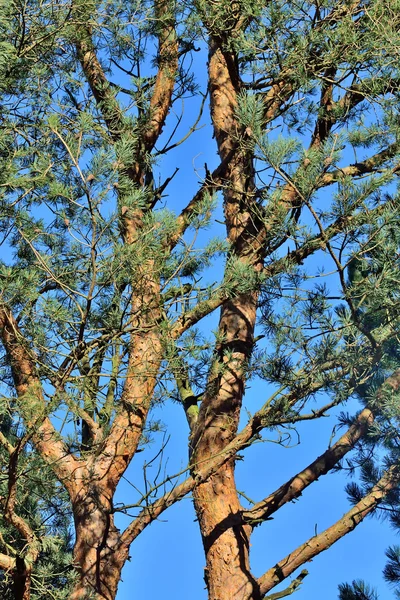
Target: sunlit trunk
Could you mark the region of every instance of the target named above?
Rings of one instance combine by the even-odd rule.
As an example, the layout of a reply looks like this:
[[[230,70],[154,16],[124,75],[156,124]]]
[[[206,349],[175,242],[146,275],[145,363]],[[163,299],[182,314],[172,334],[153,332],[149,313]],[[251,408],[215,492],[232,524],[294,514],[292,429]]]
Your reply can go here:
[[[105,499],[92,490],[91,495],[83,496],[74,504],[74,513],[76,536],[76,542],[74,548],[74,560],[78,573],[77,580],[69,600],[85,600],[89,599],[115,600],[122,569],[127,557],[127,549],[123,551],[117,548],[120,537],[120,531],[115,527],[113,516]]]

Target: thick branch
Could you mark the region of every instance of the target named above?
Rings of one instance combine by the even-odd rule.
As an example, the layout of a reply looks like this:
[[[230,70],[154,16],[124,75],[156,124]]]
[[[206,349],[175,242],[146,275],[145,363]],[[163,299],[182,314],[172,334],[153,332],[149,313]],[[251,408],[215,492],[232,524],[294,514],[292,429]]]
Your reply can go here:
[[[123,117],[123,113],[116,98],[112,86],[106,77],[102,66],[97,56],[93,43],[90,30],[88,26],[81,26],[79,30],[76,46],[78,58],[97,104],[102,114],[113,141],[117,141],[120,137],[124,129]]]
[[[158,34],[158,70],[150,102],[150,110],[149,119],[145,126],[144,137],[144,143],[147,152],[151,151],[161,133],[166,117],[171,105],[172,95],[178,70],[179,46],[175,29],[175,21],[172,3],[167,0],[155,0],[155,17],[158,21],[157,26]]]
[[[15,554],[15,569],[12,573],[14,584],[14,592],[15,600],[29,600],[30,595],[32,568],[39,556],[41,544],[38,538],[27,521],[15,512],[15,507],[17,499],[17,470],[19,455],[28,439],[25,436],[17,445],[14,451],[10,455],[8,473],[8,494],[7,498],[3,504],[5,520],[17,530],[26,543],[24,550],[21,554],[17,552]]]
[[[18,405],[20,413],[24,420],[27,430],[32,433],[32,439],[42,458],[49,464],[60,479],[64,481],[67,488],[71,486],[71,478],[79,463],[77,459],[71,455],[67,447],[60,439],[58,434],[47,415],[47,408],[43,395],[40,382],[36,372],[34,361],[27,342],[24,338],[12,314],[6,307],[2,306],[0,310],[0,335],[11,365],[11,369],[18,398]]]
[[[332,108],[336,111],[338,109],[342,110],[346,117],[350,110],[365,100],[369,101],[379,96],[384,96],[387,94],[393,94],[399,91],[399,80],[394,78],[388,80],[383,78],[381,80],[377,77],[372,78],[365,78],[358,83],[353,83],[346,91],[342,98],[332,104]],[[378,83],[381,83],[381,87],[379,87]]]
[[[15,452],[16,448],[11,444],[4,434],[0,431],[0,444],[5,448],[9,455],[11,455]]]
[[[364,409],[357,418],[353,424],[343,436],[331,447],[304,469],[266,498],[259,502],[250,509],[243,512],[244,519],[250,523],[253,527],[269,518],[275,512],[288,502],[298,498],[307,487],[314,482],[321,476],[327,474],[349,451],[353,449],[356,443],[363,437],[373,420],[373,413],[368,409]]]
[[[331,114],[332,113],[333,101],[334,78],[337,70],[335,67],[329,67],[325,72],[322,85],[320,103],[320,113],[317,119],[311,142],[311,148],[317,148],[321,146],[327,138],[335,121]]]
[[[196,424],[198,416],[198,397],[195,395],[190,383],[188,368],[185,362],[179,354],[177,353],[170,362],[170,367],[173,373],[185,413],[190,430],[192,431]]]
[[[346,177],[354,177],[354,178],[373,173],[381,169],[383,165],[396,156],[399,152],[399,143],[393,143],[387,148],[363,161],[324,174],[317,183],[317,187],[321,188],[344,179]],[[400,165],[398,164],[392,167],[392,173],[397,173],[400,169]]]
[[[357,525],[362,522],[364,518],[374,510],[384,498],[388,492],[397,486],[399,482],[399,472],[397,468],[391,467],[384,475],[368,494],[340,519],[333,525],[321,533],[311,538],[291,553],[260,577],[258,581],[260,587],[260,591],[263,597],[274,587],[284,580],[298,568],[319,554],[327,549],[344,536],[354,530]]]
[[[2,569],[6,571],[14,571],[16,564],[16,559],[5,554],[1,553],[0,554],[0,569]]]
[[[140,284],[134,280],[132,284],[136,286],[136,294],[132,302],[132,309],[131,325],[134,333],[131,334],[127,372],[125,377],[124,388],[109,434],[105,440],[102,451],[97,457],[93,457],[97,473],[106,494],[113,493],[121,477],[135,453],[141,437],[152,399],[162,355],[159,326],[160,318],[160,290],[156,268],[153,260],[149,260],[142,265],[139,275]]]
[[[209,314],[218,308],[228,299],[229,295],[226,289],[220,289],[209,299],[201,301],[190,310],[177,319],[172,328],[171,335],[174,340],[178,339],[182,334]]]
[[[22,448],[18,446],[17,447],[10,457],[8,473],[8,496],[5,503],[4,512],[5,519],[12,525],[15,527],[22,537],[29,545],[27,556],[29,556],[29,562],[35,562],[38,557],[40,544],[34,532],[27,521],[18,515],[15,511],[17,488],[17,469],[19,454]]]

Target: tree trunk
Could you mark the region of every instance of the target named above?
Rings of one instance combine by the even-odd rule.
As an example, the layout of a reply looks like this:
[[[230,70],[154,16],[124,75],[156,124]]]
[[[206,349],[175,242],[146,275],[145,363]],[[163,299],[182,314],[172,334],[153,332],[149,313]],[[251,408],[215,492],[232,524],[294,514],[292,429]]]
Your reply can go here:
[[[194,492],[194,502],[200,525],[206,559],[205,579],[209,594],[209,600],[260,600],[258,584],[251,574],[249,566],[249,535],[252,528],[242,523],[241,508],[236,494],[234,479],[233,466],[231,462],[222,468],[205,483],[197,487]]]
[[[257,583],[250,573],[249,564],[249,537],[252,529],[243,523],[241,506],[239,501],[234,478],[234,459],[220,468],[209,480],[195,488],[193,493],[195,508],[198,516],[206,558],[206,570],[205,577],[209,592],[209,600],[256,600],[260,599]],[[230,348],[231,354],[221,353],[216,371],[222,370],[222,374],[215,375],[215,381],[210,380],[208,393],[210,396],[203,401],[205,409],[201,410],[199,417],[198,439],[194,438],[194,463],[207,464],[207,459],[218,456],[236,434],[244,388],[245,370],[247,354],[246,348],[252,348],[253,325],[255,320],[255,297],[252,302],[243,303],[243,298],[239,297],[225,304],[221,312],[220,329],[226,330],[226,338],[223,346]]]
[[[31,579],[32,569],[28,567],[24,559],[18,556],[16,556],[15,570],[13,573],[13,588],[14,596],[15,600],[30,600],[31,594]]]
[[[116,595],[122,569],[128,556],[128,549],[121,550],[117,548],[120,537],[120,532],[115,526],[110,502],[104,492],[93,486],[88,486],[86,495],[84,490],[74,503],[74,514],[76,537],[76,542],[74,548],[74,562],[77,567],[79,575],[69,600],[114,600]]]
[[[220,158],[229,162],[225,176],[224,209],[232,256],[256,272],[261,268],[260,248],[257,242],[258,220],[255,210],[254,185],[254,172],[251,155],[238,142],[243,133],[236,117],[237,98],[240,87],[236,58],[232,53],[222,51],[222,41],[211,37],[209,59],[210,100],[212,120]],[[215,353],[215,360],[210,372],[207,390],[203,398],[198,420],[192,437],[193,453],[193,464],[207,464],[207,460],[219,454],[233,438],[237,431],[245,383],[247,363],[252,351],[258,294],[256,289],[228,300],[222,307],[218,331],[220,336]],[[206,570],[205,577],[209,593],[209,600],[260,600],[259,587],[249,570],[249,543],[250,527],[245,525],[234,479],[234,459],[225,464],[206,482],[196,487],[193,493],[195,508],[198,516],[206,558]]]

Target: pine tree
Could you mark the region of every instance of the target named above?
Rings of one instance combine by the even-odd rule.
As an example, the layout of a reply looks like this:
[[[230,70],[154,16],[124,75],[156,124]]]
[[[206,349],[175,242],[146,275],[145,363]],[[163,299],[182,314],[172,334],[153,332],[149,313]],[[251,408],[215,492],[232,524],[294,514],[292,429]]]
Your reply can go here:
[[[308,574],[303,565],[338,541],[377,509],[399,501],[399,463],[393,419],[398,419],[399,251],[399,105],[400,1],[307,0],[301,3],[280,1],[76,0],[0,1],[0,232],[2,246],[0,312],[2,411],[17,425],[23,453],[15,452],[7,436],[1,438],[6,505],[13,499],[12,459],[44,464],[37,489],[44,506],[63,489],[74,519],[73,582],[69,600],[115,599],[122,569],[142,531],[172,505],[191,493],[205,552],[205,578],[210,600],[272,600],[295,592]],[[352,485],[353,505],[343,517],[309,539],[256,578],[250,567],[250,534],[322,476],[338,467],[345,457],[352,461],[364,485]],[[236,489],[235,464],[249,446],[267,437],[283,445],[301,423],[336,414],[357,398],[360,411],[337,420],[347,428],[320,455],[272,493],[260,480],[265,497],[251,503]],[[182,405],[188,429],[187,469],[150,480],[145,470],[145,490],[122,506],[115,503],[119,483],[152,436],[158,436],[161,405],[174,401]],[[35,540],[24,543],[8,528],[3,541],[18,550],[21,572],[30,571]],[[186,160],[198,155],[199,146],[215,149],[217,157],[202,169]],[[244,407],[255,403],[248,385],[260,381],[266,395],[250,415]],[[374,442],[386,450],[379,463],[360,461]],[[124,532],[117,527],[116,512],[135,513]],[[35,593],[31,577],[20,578],[23,600]],[[13,513],[29,512],[29,498],[22,498]],[[220,319],[212,332],[208,317],[218,310]],[[43,552],[51,541],[51,532],[42,533]],[[11,570],[3,556],[4,578]],[[284,590],[269,593],[282,582]],[[159,473],[164,472],[162,449]]]

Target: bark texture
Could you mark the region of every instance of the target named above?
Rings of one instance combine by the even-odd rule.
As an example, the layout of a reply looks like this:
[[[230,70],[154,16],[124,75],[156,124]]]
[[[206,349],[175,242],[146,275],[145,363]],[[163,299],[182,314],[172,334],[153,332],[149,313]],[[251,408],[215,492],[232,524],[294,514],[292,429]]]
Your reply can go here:
[[[79,577],[76,585],[71,595],[71,600],[83,600],[89,596],[97,599],[111,600],[115,598],[122,568],[127,558],[127,549],[124,553],[117,548],[120,537],[120,531],[115,527],[109,492],[105,494],[98,482],[92,482],[80,490],[75,499],[74,506],[74,516],[76,535],[76,543],[74,549],[74,561],[78,568]]]
[[[235,116],[239,83],[236,56],[231,53],[224,53],[221,39],[211,37],[209,53],[209,73],[211,113],[218,150],[221,160],[229,161],[225,176],[224,207],[228,238],[231,244],[231,258],[242,261],[257,272],[262,266],[259,250],[254,242],[257,236],[256,219],[252,213],[254,202],[254,186],[252,158],[246,151],[239,148],[238,141],[243,134]],[[246,376],[246,368],[252,349],[258,294],[256,290],[226,301],[222,306],[218,328],[221,338],[215,350],[216,356],[211,368],[207,390],[202,402],[198,420],[192,435],[193,463],[200,466],[219,454],[233,439],[237,431]],[[208,480],[195,488],[193,494],[206,556],[206,569],[205,576],[210,600],[242,600],[258,598],[258,586],[250,571],[249,562],[249,534],[251,528],[243,523],[234,474],[234,460],[231,459],[221,466]]]

